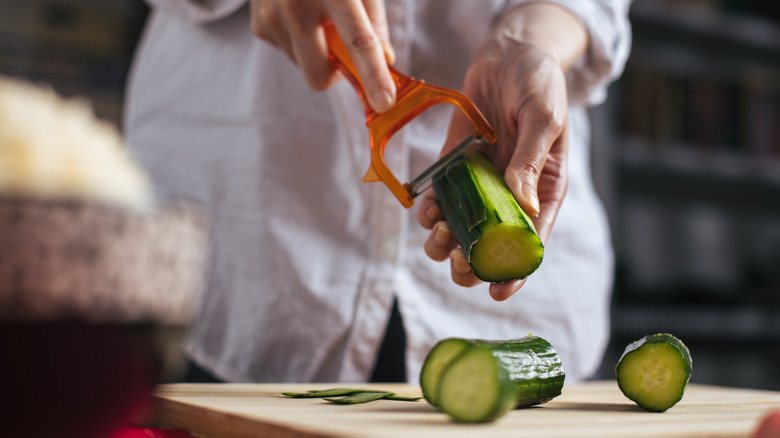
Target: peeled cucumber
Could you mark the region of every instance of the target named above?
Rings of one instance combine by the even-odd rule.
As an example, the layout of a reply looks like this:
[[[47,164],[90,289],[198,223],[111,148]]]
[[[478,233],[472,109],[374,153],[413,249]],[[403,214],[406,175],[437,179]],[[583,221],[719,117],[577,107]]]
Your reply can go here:
[[[499,283],[525,278],[539,267],[543,259],[544,247],[529,216],[521,209],[499,171],[483,153],[475,152],[465,160],[448,166],[432,185],[444,217],[475,275],[483,281]]]

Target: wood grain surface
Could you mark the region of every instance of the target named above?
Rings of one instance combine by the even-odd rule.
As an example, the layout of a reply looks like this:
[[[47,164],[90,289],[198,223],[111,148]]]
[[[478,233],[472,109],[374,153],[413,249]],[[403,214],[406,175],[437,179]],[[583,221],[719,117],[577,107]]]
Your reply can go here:
[[[428,438],[448,437],[603,437],[749,437],[762,417],[772,409],[780,408],[780,392],[718,387],[690,384],[682,401],[663,414],[643,411],[621,394],[614,380],[566,385],[561,396],[544,405],[512,411],[492,424],[456,424],[425,401],[407,402],[381,400],[359,405],[334,405],[320,399],[295,399],[284,397],[280,392],[345,387],[372,388],[391,391],[403,396],[420,396],[420,388],[414,385],[390,384],[172,384],[160,386],[154,396],[151,414],[141,422],[148,426],[184,428],[195,435],[210,438],[287,437],[323,438],[328,437],[379,437],[406,438],[420,436]]]

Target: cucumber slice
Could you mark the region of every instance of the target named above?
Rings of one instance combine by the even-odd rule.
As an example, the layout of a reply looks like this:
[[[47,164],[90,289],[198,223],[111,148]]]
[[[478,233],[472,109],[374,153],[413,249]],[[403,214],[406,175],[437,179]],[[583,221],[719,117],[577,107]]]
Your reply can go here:
[[[421,387],[424,398],[431,404],[438,407],[438,390],[441,376],[444,369],[459,355],[466,351],[472,343],[468,340],[456,338],[449,338],[438,342],[430,351],[425,360],[421,371],[420,380]]]
[[[503,176],[484,154],[476,152],[466,159],[449,167],[436,179],[433,188],[444,217],[476,276],[483,281],[500,283],[527,277],[539,267],[543,258],[544,247],[529,216],[520,208],[504,180]]]
[[[495,420],[513,408],[545,403],[560,394],[566,377],[560,359],[552,346],[544,339],[530,335],[525,338],[503,341],[469,340],[453,338],[443,340],[434,347],[426,358],[421,375],[421,384],[426,400],[459,422],[485,422]]]
[[[681,340],[668,333],[661,333],[646,336],[628,345],[616,366],[616,375],[618,386],[625,396],[647,411],[662,412],[670,408],[682,399],[686,387],[692,373],[692,359],[689,350]]]
[[[473,348],[461,355],[448,367],[442,376],[439,390],[440,406],[441,410],[460,422],[487,422],[496,419],[514,407],[516,398],[514,388],[506,370],[488,348]]]

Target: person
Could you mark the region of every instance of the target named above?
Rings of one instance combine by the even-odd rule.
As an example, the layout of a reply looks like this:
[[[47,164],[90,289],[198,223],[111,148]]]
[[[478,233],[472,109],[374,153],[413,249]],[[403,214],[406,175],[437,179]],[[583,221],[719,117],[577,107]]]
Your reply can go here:
[[[604,101],[607,85],[620,75],[630,47],[629,0],[482,1],[460,0],[251,0],[194,1],[151,0],[152,8],[131,72],[124,125],[127,141],[161,190],[201,203],[210,216],[213,246],[207,289],[185,345],[198,379],[263,382],[309,382],[416,381],[426,354],[437,341],[450,336],[507,340],[532,333],[549,340],[560,354],[569,382],[588,378],[598,369],[608,338],[608,315],[613,263],[607,219],[592,184],[589,163],[589,129],[586,107]],[[381,112],[392,106],[397,96],[387,69],[387,60],[403,73],[435,85],[461,90],[474,101],[496,130],[499,141],[483,148],[501,170],[519,203],[530,213],[546,247],[542,266],[526,280],[499,284],[480,283],[469,269],[429,191],[407,211],[383,184],[360,182],[370,163],[364,111],[355,91],[327,62],[323,23],[334,22],[357,67],[371,106]],[[390,139],[384,157],[400,181],[412,179],[473,129],[452,105],[437,105],[421,114]]]

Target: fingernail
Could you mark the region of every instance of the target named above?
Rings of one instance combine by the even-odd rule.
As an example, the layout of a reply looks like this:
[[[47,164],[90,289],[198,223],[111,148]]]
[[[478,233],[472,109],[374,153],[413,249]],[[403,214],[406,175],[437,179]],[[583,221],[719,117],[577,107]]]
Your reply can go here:
[[[522,190],[523,195],[529,204],[533,211],[527,212],[533,216],[537,216],[539,213],[540,207],[538,198],[535,191],[529,184],[524,184]]]
[[[468,274],[471,270],[471,269],[465,256],[460,248],[456,248],[451,254],[452,266],[453,271],[459,274]]]
[[[452,236],[451,232],[446,224],[442,222],[437,225],[434,234],[434,241],[438,244],[442,245],[446,244],[450,242]]]
[[[436,220],[440,219],[441,215],[441,211],[437,205],[432,205],[427,209],[426,214],[426,215],[429,219]]]
[[[373,95],[371,101],[371,106],[378,112],[382,112],[387,110],[393,105],[392,99],[389,93],[385,90],[381,90]]]

